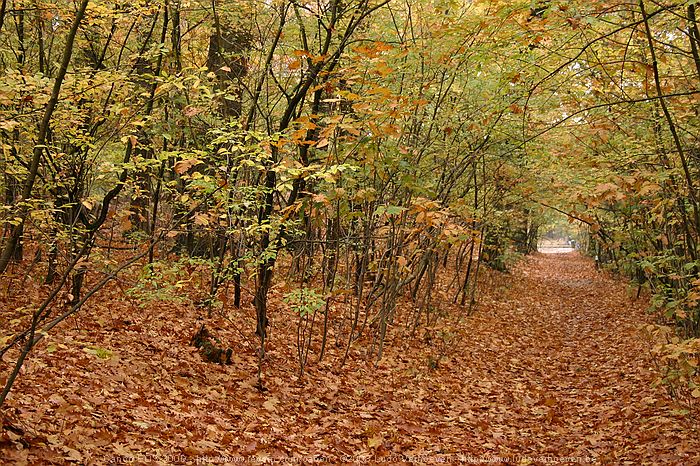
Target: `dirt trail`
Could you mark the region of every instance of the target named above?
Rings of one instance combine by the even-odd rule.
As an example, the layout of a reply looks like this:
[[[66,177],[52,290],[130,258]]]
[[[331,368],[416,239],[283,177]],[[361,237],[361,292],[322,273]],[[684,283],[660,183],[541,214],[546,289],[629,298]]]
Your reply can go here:
[[[188,342],[200,323],[196,309],[155,305],[143,312],[126,305],[119,292],[87,309],[76,321],[52,335],[52,349],[38,347],[13,390],[6,413],[26,435],[0,438],[0,464],[230,464],[255,457],[258,463],[274,457],[283,462],[337,464],[354,462],[392,464],[451,463],[689,465],[700,464],[700,436],[681,415],[676,415],[662,388],[651,388],[655,376],[647,345],[637,331],[638,324],[652,320],[645,312],[646,303],[628,298],[624,284],[595,271],[591,261],[576,254],[537,254],[522,261],[510,274],[489,273],[475,313],[455,323],[459,308],[442,308],[444,314],[433,328],[421,327],[413,337],[398,320],[390,330],[384,358],[377,364],[366,352],[368,341],[357,341],[345,366],[339,364],[345,349],[329,345],[327,357],[319,363],[315,345],[304,379],[297,378],[294,316],[284,313],[281,300],[274,305],[271,340],[264,368],[267,392],[255,390],[256,357],[229,321],[208,322],[228,344],[235,345],[232,366],[206,364]],[[242,314],[237,322],[249,322],[249,315]],[[95,356],[97,346],[110,352]]]
[[[476,418],[488,426],[482,436],[494,435],[491,451],[537,457],[546,456],[566,462],[562,457],[578,457],[578,461],[595,458],[599,464],[700,464],[700,442],[685,422],[671,414],[672,407],[661,388],[651,388],[655,375],[649,355],[649,347],[638,334],[638,324],[652,320],[645,312],[646,302],[630,300],[623,284],[595,271],[591,261],[576,254],[538,254],[521,263],[502,287],[502,295],[485,297],[473,326],[472,359],[487,361],[469,376],[480,395],[472,399],[484,412]]]

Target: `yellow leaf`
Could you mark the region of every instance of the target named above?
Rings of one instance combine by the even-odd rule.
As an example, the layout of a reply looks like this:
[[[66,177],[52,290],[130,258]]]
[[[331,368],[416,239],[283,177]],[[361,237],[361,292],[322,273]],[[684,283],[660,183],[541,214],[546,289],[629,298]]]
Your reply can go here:
[[[369,448],[376,448],[382,445],[383,441],[383,440],[380,434],[378,434],[373,437],[368,439],[367,443]]]
[[[196,214],[194,218],[194,222],[196,225],[207,226],[209,225],[209,221],[207,217],[205,215],[201,214]]]

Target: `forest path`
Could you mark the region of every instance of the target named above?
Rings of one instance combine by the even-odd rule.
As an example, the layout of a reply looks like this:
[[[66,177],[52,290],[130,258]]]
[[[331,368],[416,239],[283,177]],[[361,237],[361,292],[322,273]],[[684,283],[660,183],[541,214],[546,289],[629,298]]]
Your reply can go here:
[[[354,343],[348,363],[341,367],[344,345],[335,346],[332,329],[326,359],[318,362],[319,338],[315,340],[305,376],[299,380],[295,340],[295,318],[276,297],[270,343],[263,369],[266,392],[255,389],[256,358],[251,347],[236,345],[231,366],[205,363],[189,341],[201,322],[201,313],[189,306],[153,305],[145,312],[129,307],[118,290],[52,337],[51,344],[36,351],[14,389],[7,414],[26,434],[21,440],[7,432],[0,439],[0,464],[110,464],[229,464],[254,459],[258,463],[275,459],[278,463],[375,464],[627,464],[700,465],[700,436],[687,419],[677,413],[662,388],[651,385],[657,376],[639,325],[653,320],[645,313],[646,301],[628,298],[624,283],[594,270],[592,260],[573,254],[538,254],[525,258],[508,274],[487,271],[474,315],[456,319],[465,310],[447,305],[452,295],[444,293],[434,312],[443,311],[438,323],[411,334],[404,322],[415,304],[405,299],[399,303],[404,323],[398,318],[390,330],[385,355],[379,362],[367,353],[369,337]],[[220,321],[206,321],[227,342],[241,341],[240,331],[219,317]],[[96,346],[110,351],[96,356]]]
[[[649,354],[650,346],[640,334],[639,325],[652,320],[645,310],[646,302],[629,298],[624,284],[594,270],[592,261],[576,253],[565,254],[537,254],[520,263],[509,278],[483,299],[472,325],[472,339],[462,351],[472,352],[465,363],[465,382],[476,414],[469,424],[479,426],[478,436],[488,440],[484,446],[497,456],[510,453],[534,458],[547,456],[556,464],[575,459],[579,462],[595,459],[596,464],[700,464],[700,444],[697,438],[672,412],[673,408],[661,388],[651,388],[656,374]]]

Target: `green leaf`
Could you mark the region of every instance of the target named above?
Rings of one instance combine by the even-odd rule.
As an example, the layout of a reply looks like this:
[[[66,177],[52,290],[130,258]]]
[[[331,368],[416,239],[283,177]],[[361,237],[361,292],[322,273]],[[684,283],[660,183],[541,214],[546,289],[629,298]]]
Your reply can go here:
[[[387,205],[385,206],[379,206],[376,211],[378,215],[386,214],[390,216],[394,216],[399,215],[407,209],[404,207],[392,205]]]
[[[110,359],[113,355],[112,351],[102,348],[94,346],[84,347],[83,349],[86,353],[94,355],[101,359]]]

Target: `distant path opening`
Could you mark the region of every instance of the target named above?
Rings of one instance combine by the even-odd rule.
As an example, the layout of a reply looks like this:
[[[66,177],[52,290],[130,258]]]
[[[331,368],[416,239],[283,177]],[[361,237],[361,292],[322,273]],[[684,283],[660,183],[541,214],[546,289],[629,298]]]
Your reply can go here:
[[[571,253],[577,250],[572,247],[568,246],[564,247],[543,246],[539,246],[538,249],[539,253],[552,254]]]
[[[580,225],[576,223],[572,223],[568,217],[564,216],[557,216],[550,224],[542,226],[539,231],[538,245],[538,252],[546,254],[563,254],[575,252],[576,250],[584,248],[587,243],[587,234],[581,230]]]

